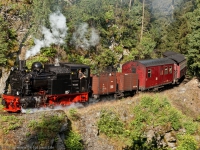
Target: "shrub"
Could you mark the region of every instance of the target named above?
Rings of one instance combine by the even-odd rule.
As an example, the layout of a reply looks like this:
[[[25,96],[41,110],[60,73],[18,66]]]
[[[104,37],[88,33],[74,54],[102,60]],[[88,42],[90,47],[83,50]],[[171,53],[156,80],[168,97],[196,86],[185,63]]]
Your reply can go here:
[[[143,130],[141,129],[147,125],[152,126],[154,126],[153,127],[165,125],[167,123],[171,123],[172,127],[176,130],[178,130],[181,126],[181,120],[182,116],[180,112],[175,109],[171,107],[170,103],[165,98],[151,97],[143,97],[141,100],[140,104],[136,106],[133,110],[135,117],[133,121],[132,120],[132,125],[133,125],[135,130],[139,132]]]
[[[70,131],[65,141],[65,144],[68,150],[69,149],[74,150],[72,149],[77,150],[82,150],[83,148],[83,144],[81,143],[81,139],[82,140],[80,135],[72,131]]]
[[[32,130],[30,131],[35,131],[37,133],[38,137],[38,138],[40,141],[44,141],[58,133],[62,124],[63,120],[64,122],[65,116],[64,114],[59,115],[61,114],[57,114],[50,116],[52,115],[47,115],[43,114],[43,116],[42,114],[39,120],[30,120],[29,125],[28,123],[28,127]]]
[[[192,120],[187,118],[187,119],[183,124],[184,128],[186,129],[186,133],[191,134],[193,134],[197,131],[198,125],[197,123],[192,121]]]
[[[77,109],[73,108],[69,110],[69,117],[73,120],[75,121],[79,119],[80,117],[77,111]]]
[[[119,118],[114,112],[106,110],[102,110],[101,113],[100,120],[98,121],[98,125],[99,131],[105,134],[110,137],[117,136],[121,134],[121,136],[124,132],[125,131],[123,122],[122,121],[121,122]]]
[[[177,149],[178,150],[197,150],[197,142],[194,138],[193,136],[187,134],[185,135],[181,135],[178,137],[179,141],[178,144],[179,142]]]

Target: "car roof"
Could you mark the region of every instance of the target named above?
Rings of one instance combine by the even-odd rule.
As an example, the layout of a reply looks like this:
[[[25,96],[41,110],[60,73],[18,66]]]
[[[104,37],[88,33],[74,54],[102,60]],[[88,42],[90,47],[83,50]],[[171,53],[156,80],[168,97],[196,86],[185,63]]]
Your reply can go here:
[[[170,64],[174,64],[175,63],[172,59],[166,58],[161,58],[159,59],[155,59],[141,60],[136,61],[142,64],[147,67],[152,66],[156,66]]]

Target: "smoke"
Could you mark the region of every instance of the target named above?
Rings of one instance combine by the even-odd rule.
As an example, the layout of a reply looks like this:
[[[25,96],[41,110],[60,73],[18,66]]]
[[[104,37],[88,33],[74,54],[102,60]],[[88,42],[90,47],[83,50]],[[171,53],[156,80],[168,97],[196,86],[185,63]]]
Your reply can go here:
[[[80,48],[84,50],[88,50],[91,46],[96,46],[99,42],[99,35],[96,29],[92,28],[89,28],[87,23],[84,23],[80,24],[80,25],[76,27],[76,30],[73,34],[71,42],[76,48],[76,49]]]
[[[161,17],[172,16],[174,12],[175,9],[181,6],[179,5],[184,1],[182,0],[170,0],[172,1],[166,0],[153,0],[152,3],[152,12],[157,18],[158,16]]]
[[[21,108],[21,112],[24,113],[28,113],[26,114],[40,112],[48,111],[63,110],[68,110],[74,108],[80,108],[84,107],[83,104],[79,103],[72,103],[71,105],[67,106],[62,106],[58,105],[53,108],[54,109],[47,107],[33,108],[29,108],[25,109]]]
[[[60,66],[59,61],[59,59],[57,58],[55,58],[55,62],[54,65],[56,66]]]
[[[51,44],[61,45],[65,43],[65,41],[64,41],[67,34],[67,29],[68,29],[66,25],[66,19],[64,15],[58,11],[58,12],[53,13],[49,15],[49,20],[51,29],[49,29],[43,26],[41,29],[41,33],[43,34],[43,38],[42,40],[36,39],[34,40],[35,46],[34,46],[29,50],[26,53],[26,54],[25,58],[27,59],[32,56],[34,56],[39,53],[41,48],[46,47],[50,47]]]

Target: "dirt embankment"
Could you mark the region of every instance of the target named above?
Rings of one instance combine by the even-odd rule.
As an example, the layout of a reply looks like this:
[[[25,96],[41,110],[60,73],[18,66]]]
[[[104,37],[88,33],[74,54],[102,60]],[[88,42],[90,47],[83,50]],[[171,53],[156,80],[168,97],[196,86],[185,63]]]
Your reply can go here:
[[[200,83],[198,79],[194,78],[192,79],[185,79],[179,86],[175,86],[175,87],[168,90],[164,91],[160,93],[161,95],[164,94],[170,101],[174,106],[184,114],[193,118],[196,119],[199,117],[200,117]]]

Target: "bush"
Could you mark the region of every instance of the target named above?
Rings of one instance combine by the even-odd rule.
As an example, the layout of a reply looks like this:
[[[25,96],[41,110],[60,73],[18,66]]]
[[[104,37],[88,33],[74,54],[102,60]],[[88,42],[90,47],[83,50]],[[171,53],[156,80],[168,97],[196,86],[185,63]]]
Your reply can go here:
[[[186,134],[188,135],[181,135],[178,137],[179,141],[178,144],[179,142],[177,149],[178,150],[197,150],[197,143],[193,136]]]
[[[145,135],[144,133],[148,131],[148,127],[153,128],[158,127],[156,126],[161,126],[164,130],[166,125],[167,127],[169,124],[172,128],[178,132],[179,129],[184,128],[186,129],[186,133],[189,134],[193,134],[197,131],[198,125],[198,124],[194,122],[190,119],[185,117],[181,112],[172,107],[169,102],[165,98],[151,97],[143,97],[138,105],[133,109],[134,115],[134,119],[131,123],[131,134],[133,141],[133,145],[134,147],[134,143],[141,143],[138,145],[148,147],[149,143],[147,146],[147,141],[145,141]],[[184,147],[190,147],[192,148],[196,147],[195,142],[190,136],[187,136],[187,140],[180,140],[180,149]],[[191,141],[191,143],[188,142]]]
[[[83,144],[81,142],[82,139],[81,139],[80,135],[72,131],[70,131],[65,141],[65,146],[66,144],[67,149],[74,150],[82,150],[83,148]]]
[[[132,122],[133,127],[134,125],[134,130],[138,131],[139,132],[143,130],[141,129],[147,125],[152,126],[154,126],[153,127],[165,125],[166,123],[170,123],[175,130],[178,130],[181,126],[181,120],[182,116],[180,112],[175,109],[171,107],[170,103],[165,98],[151,97],[143,97],[141,100],[140,104],[136,106],[133,110],[135,117],[133,121]]]
[[[29,124],[28,125],[29,129],[32,131],[36,132],[38,136],[38,140],[41,141],[45,141],[47,140],[51,137],[58,133],[62,124],[65,120],[65,116],[66,115],[62,114],[46,115],[45,113],[39,118],[41,119],[35,120],[30,120]]]
[[[183,127],[186,129],[186,133],[190,134],[194,134],[197,130],[198,128],[198,124],[197,123],[192,121],[191,119],[187,118],[187,120],[183,123]]]
[[[110,137],[121,135],[125,132],[123,131],[125,131],[123,122],[122,121],[121,122],[119,118],[114,112],[106,110],[102,110],[101,113],[100,120],[98,121],[98,125],[99,131],[105,134]]]
[[[80,117],[77,111],[77,109],[73,108],[69,110],[69,117],[74,121],[78,120]]]

